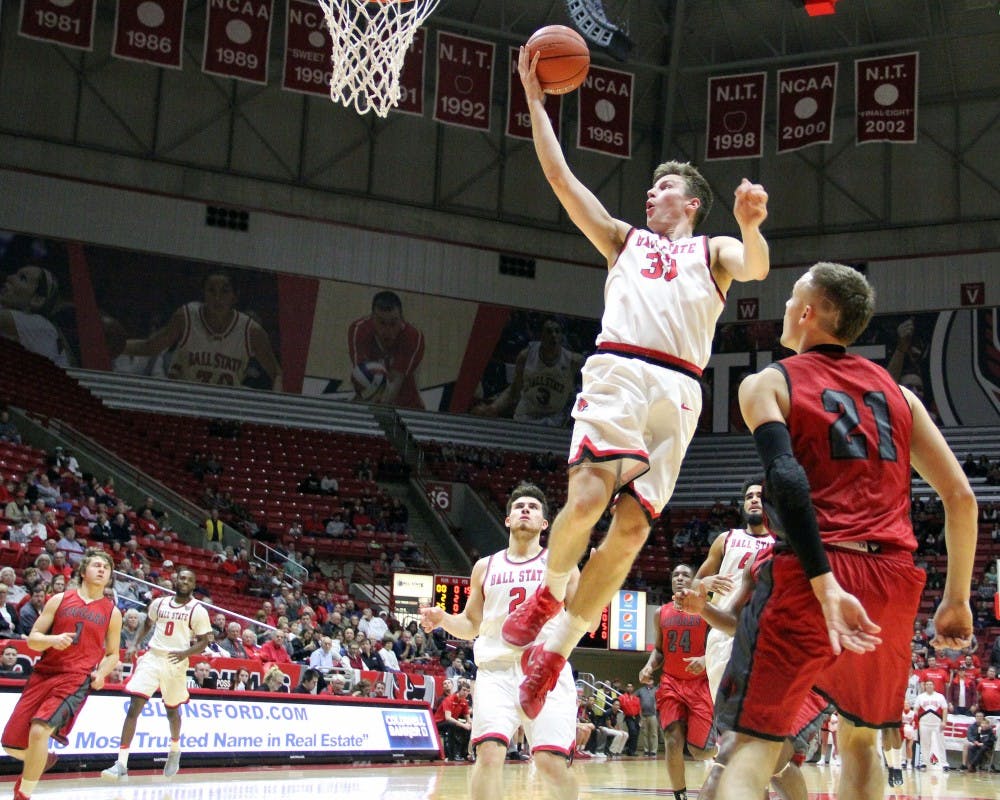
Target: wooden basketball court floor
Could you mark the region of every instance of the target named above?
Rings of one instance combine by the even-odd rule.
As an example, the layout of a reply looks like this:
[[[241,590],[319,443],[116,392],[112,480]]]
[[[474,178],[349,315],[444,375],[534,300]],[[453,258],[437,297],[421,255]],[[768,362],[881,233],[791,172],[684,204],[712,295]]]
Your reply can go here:
[[[283,767],[244,769],[238,771],[185,769],[182,762],[181,772],[170,781],[156,771],[133,771],[126,782],[108,782],[94,773],[70,773],[45,776],[32,796],[36,800],[241,800],[432,800],[457,800],[468,796],[468,780],[471,764],[387,765],[290,768]],[[661,758],[578,762],[573,768],[581,785],[581,800],[632,800],[673,799],[672,792],[666,788],[666,771]],[[964,800],[998,800],[1000,796],[1000,774],[970,774],[932,770],[924,772],[904,771],[905,785],[891,790],[885,785],[885,797],[901,800],[928,800],[932,798],[960,798]],[[505,764],[505,797],[515,800],[541,800],[549,796],[530,762]],[[835,798],[838,768],[804,765],[803,770],[812,800]],[[688,794],[694,799],[706,773],[703,764],[687,762]],[[11,792],[14,778],[6,777],[0,792]]]

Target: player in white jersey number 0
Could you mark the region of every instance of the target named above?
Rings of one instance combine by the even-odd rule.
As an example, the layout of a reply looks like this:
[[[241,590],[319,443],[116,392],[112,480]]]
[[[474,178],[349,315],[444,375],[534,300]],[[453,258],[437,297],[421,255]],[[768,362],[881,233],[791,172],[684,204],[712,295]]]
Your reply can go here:
[[[144,629],[136,642],[142,642],[153,625],[155,629],[148,650],[138,661],[125,687],[132,697],[123,726],[118,761],[102,773],[102,777],[113,779],[127,779],[129,750],[140,714],[147,701],[158,689],[161,693],[170,729],[170,748],[163,772],[164,776],[171,777],[178,771],[181,752],[180,747],[181,720],[179,706],[188,702],[187,671],[189,657],[201,653],[207,645],[211,624],[208,611],[192,594],[196,586],[196,574],[190,568],[182,568],[177,575],[174,597],[158,597],[149,604]]]

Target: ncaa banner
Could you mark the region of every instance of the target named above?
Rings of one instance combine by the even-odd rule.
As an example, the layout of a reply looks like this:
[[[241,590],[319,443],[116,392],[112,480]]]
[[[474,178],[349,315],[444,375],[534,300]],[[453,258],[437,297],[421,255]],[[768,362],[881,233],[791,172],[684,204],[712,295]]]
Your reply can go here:
[[[584,150],[591,150],[626,159],[631,157],[631,123],[634,74],[591,65],[587,77],[578,91],[578,114],[577,147]]]
[[[510,48],[510,70],[508,84],[507,121],[506,134],[513,138],[532,139],[531,121],[526,98],[517,68],[518,54],[518,48]],[[560,127],[562,103],[562,95],[545,94],[544,107],[557,138],[560,138]]]
[[[185,0],[118,0],[112,54],[121,59],[142,62],[173,69],[181,69],[186,5]]]
[[[96,0],[22,0],[19,34],[27,38],[59,44],[65,46],[88,51],[93,50],[93,35]]]
[[[285,56],[282,88],[289,91],[311,94],[328,95],[331,77],[331,43],[324,16],[316,3],[311,0],[288,0],[286,19]]]
[[[401,93],[399,103],[390,111],[413,115],[422,116],[424,111],[424,100],[426,36],[426,29],[418,28],[407,52],[400,75],[399,81]]]
[[[439,31],[438,36],[436,93],[434,119],[440,122],[483,131],[490,130],[491,117],[495,45],[489,42]]]
[[[855,60],[856,121],[856,144],[879,142],[914,143],[917,135],[917,88],[919,57],[917,51],[893,56]]]
[[[646,595],[645,591],[627,590],[619,590],[612,599],[610,610],[611,625],[610,636],[610,649],[637,651],[645,650],[646,616]]]
[[[262,84],[267,84],[268,55],[273,5],[273,0],[209,0],[206,9],[207,17],[202,70],[208,74]]]
[[[817,144],[829,144],[832,140],[833,122],[838,70],[837,62],[813,66],[780,70],[777,77],[777,110],[778,128],[777,153],[789,152]]]
[[[766,85],[766,72],[711,77],[708,82],[708,90],[706,144],[706,161],[742,158],[758,158],[762,156],[763,121]]]

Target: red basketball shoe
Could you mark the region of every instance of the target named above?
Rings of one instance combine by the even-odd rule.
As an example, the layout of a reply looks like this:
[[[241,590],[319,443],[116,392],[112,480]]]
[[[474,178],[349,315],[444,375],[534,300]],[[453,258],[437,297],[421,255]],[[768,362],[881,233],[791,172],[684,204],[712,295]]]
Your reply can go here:
[[[561,654],[544,650],[542,645],[538,644],[526,650],[522,655],[522,670],[526,674],[519,687],[519,701],[522,712],[530,719],[535,719],[544,705],[547,695],[555,686],[566,659]]]
[[[21,777],[18,778],[14,785],[13,790],[13,800],[30,800],[30,798],[21,792]]]
[[[502,637],[507,643],[517,647],[526,647],[534,642],[544,625],[562,609],[563,602],[555,598],[544,584],[538,588],[534,594],[516,608],[507,618],[502,627]]]

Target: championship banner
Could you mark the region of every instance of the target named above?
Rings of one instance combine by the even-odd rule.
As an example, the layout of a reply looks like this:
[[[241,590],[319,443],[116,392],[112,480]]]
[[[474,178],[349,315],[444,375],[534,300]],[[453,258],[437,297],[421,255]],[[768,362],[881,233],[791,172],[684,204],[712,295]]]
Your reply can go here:
[[[631,124],[634,77],[631,73],[591,65],[588,75],[578,91],[578,127],[577,148],[591,150],[622,158],[631,158]]]
[[[438,32],[436,95],[434,117],[437,121],[483,131],[490,130],[495,48],[494,43],[443,32]]]
[[[27,38],[39,40],[88,51],[93,50],[93,35],[96,0],[22,0],[19,34]]]
[[[426,54],[426,29],[418,28],[407,52],[399,78],[401,92],[399,102],[391,111],[412,115],[423,116],[424,110],[424,95]]]
[[[708,81],[708,106],[706,140],[706,160],[721,160],[741,158],[758,158],[762,156],[763,123],[766,83],[766,72],[713,77]]]
[[[856,143],[883,142],[915,143],[917,127],[917,106],[918,52],[912,52],[892,56],[855,60],[856,111]]]
[[[282,88],[289,91],[311,94],[328,95],[331,76],[331,43],[324,16],[316,3],[309,0],[288,0],[286,19],[285,54]]]
[[[777,112],[778,128],[777,153],[791,152],[814,144],[826,144],[832,141],[833,122],[838,70],[837,62],[814,66],[779,70],[778,75]]]
[[[510,48],[510,70],[508,84],[507,120],[506,133],[510,137],[530,140],[532,136],[530,116],[521,81],[517,70],[518,48]],[[560,138],[560,130],[562,99],[562,95],[556,95],[546,94],[544,106],[557,138]]]
[[[181,69],[186,3],[182,0],[118,0],[112,54],[117,58],[148,63],[174,69]]]
[[[263,84],[267,83],[268,56],[273,0],[209,0],[207,7],[207,17],[202,70],[209,74]]]

